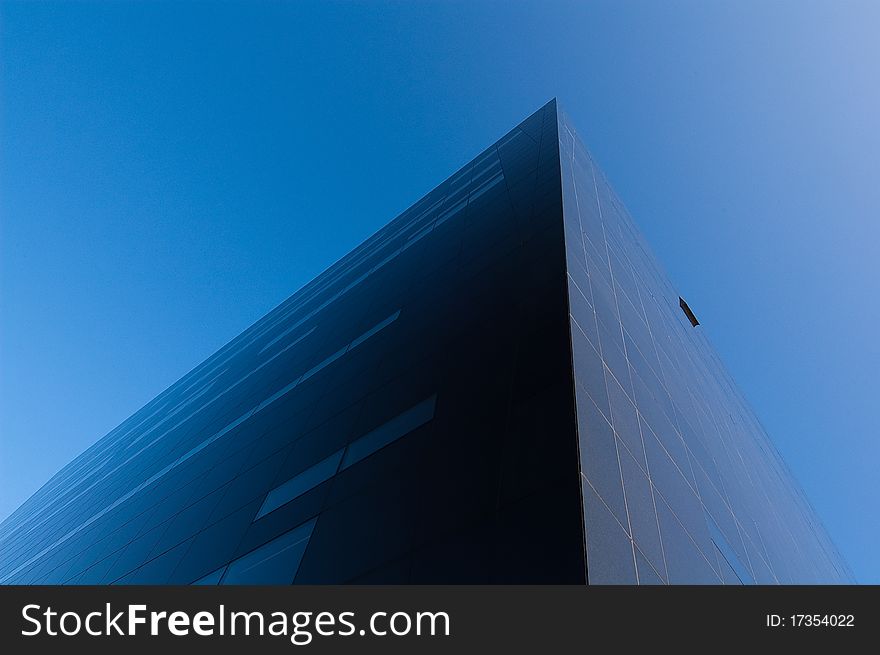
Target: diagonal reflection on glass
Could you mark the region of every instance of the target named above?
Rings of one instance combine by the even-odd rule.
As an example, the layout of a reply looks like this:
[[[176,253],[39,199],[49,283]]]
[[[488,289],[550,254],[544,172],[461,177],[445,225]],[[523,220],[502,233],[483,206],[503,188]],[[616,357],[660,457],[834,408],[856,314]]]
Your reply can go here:
[[[270,491],[254,519],[255,521],[302,495],[334,476],[338,470],[342,470],[358,462],[428,422],[433,418],[436,404],[436,393],[373,430],[355,440],[344,448],[339,450]]]

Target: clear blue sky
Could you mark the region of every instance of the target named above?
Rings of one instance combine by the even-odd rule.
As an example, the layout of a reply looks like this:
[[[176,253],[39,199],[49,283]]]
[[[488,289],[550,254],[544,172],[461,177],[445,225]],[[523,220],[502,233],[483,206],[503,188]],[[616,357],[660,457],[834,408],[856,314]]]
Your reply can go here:
[[[55,4],[2,2],[0,14],[0,517],[4,517],[72,458],[554,95],[558,96],[736,378],[861,581],[880,583],[878,388],[880,304],[880,5],[864,2],[647,2],[427,3]]]

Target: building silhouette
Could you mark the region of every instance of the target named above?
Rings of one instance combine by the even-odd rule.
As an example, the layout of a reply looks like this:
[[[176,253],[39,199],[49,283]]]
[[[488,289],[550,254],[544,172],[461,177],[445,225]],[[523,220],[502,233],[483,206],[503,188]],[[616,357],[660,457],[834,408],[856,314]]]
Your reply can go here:
[[[851,582],[852,576],[769,440],[697,326],[697,316],[672,287],[565,116],[553,100],[71,462],[0,526],[0,582],[7,584],[194,584],[385,583],[751,584]]]

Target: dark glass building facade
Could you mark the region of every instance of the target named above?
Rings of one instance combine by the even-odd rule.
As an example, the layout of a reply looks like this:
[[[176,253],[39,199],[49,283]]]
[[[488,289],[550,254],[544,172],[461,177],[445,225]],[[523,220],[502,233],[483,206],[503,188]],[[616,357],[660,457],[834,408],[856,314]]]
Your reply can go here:
[[[851,581],[851,575],[760,426],[720,364],[565,117],[552,101],[66,466],[0,526],[0,582],[10,584],[567,583],[793,583]]]

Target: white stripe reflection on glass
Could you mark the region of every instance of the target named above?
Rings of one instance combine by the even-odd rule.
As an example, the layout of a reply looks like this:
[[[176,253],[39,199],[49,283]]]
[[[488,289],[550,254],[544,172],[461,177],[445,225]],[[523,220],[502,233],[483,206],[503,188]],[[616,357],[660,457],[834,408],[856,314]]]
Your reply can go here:
[[[272,396],[270,402],[264,401],[257,406],[247,411],[234,421],[149,477],[143,482],[123,495],[79,525],[74,528],[2,577],[0,583],[4,583],[17,573],[72,537],[121,504],[150,486],[169,472],[224,436],[261,410],[290,391],[305,378],[304,374]],[[400,314],[400,309],[371,328],[341,349],[347,353],[352,350],[396,320]],[[321,363],[326,365],[331,358],[327,358]]]

